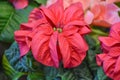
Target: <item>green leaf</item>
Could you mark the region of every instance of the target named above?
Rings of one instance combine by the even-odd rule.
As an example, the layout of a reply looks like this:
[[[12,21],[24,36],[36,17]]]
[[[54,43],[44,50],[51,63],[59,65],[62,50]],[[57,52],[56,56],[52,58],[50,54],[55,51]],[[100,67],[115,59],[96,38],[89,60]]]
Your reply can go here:
[[[16,80],[21,77],[21,76],[26,74],[28,72],[33,71],[32,66],[32,62],[30,58],[28,57],[30,56],[24,56],[24,57],[20,59],[20,54],[18,46],[16,42],[14,42],[8,50],[6,50],[3,56],[2,63],[4,69],[6,74],[14,80]]]
[[[69,70],[62,67],[57,68],[51,67],[44,67],[45,76],[45,80],[73,80],[77,77],[76,76],[75,77],[73,73],[69,68]]]
[[[12,67],[9,63],[6,57],[5,56],[4,54],[3,58],[3,62],[2,62],[4,70],[5,68],[5,73],[13,80],[18,80],[23,74],[24,76],[24,73],[16,71],[16,70],[12,68]]]
[[[30,56],[25,56],[21,58],[20,57],[20,52],[18,46],[16,42],[14,42],[9,49],[5,51],[4,55],[7,59],[9,63],[16,71],[27,72],[32,70],[32,62],[30,58],[28,57]]]
[[[9,42],[13,42],[14,40],[14,31],[18,29],[19,29],[20,24],[24,22],[27,22],[28,18],[28,16],[31,10],[34,8],[32,4],[32,7],[30,4],[27,8],[20,10],[15,10],[9,2],[5,1],[0,1],[0,41]]]
[[[89,69],[93,76],[95,76],[97,71],[98,65],[97,67],[96,58],[96,54],[101,53],[100,45],[97,44],[96,46],[96,42],[90,35],[86,35],[85,37],[87,42],[89,46],[89,49],[87,53],[86,60],[88,61],[86,61],[88,65]]]
[[[90,35],[96,42],[96,44],[100,44],[99,43],[98,37],[101,36],[108,36],[109,28],[105,28],[93,26],[92,29],[92,33],[91,31]]]
[[[47,0],[34,0],[39,4],[46,4]]]
[[[96,63],[96,52],[93,50],[88,50],[88,52],[86,58],[87,56],[87,62],[89,69],[94,77],[96,74],[96,73],[98,67]]]
[[[72,73],[70,72],[72,71],[68,71],[60,75],[57,76],[60,76],[55,79],[55,80],[59,79],[64,80],[77,80],[76,76]]]
[[[23,76],[28,75],[27,79],[30,80],[44,80],[44,75],[42,66],[35,61],[32,56],[30,52],[25,56],[21,58],[20,57],[20,52],[18,46],[16,42],[14,42],[7,51],[6,49],[5,52],[3,56],[2,64],[4,69],[4,72],[13,80],[17,80]]]
[[[73,69],[73,73],[76,77],[76,80],[80,80],[78,79],[83,80],[93,80],[93,76],[91,70],[90,72],[87,62],[86,64],[86,60],[84,60],[81,65]]]
[[[31,72],[33,73],[29,73],[27,79],[28,80],[45,80],[44,77],[43,73],[41,72]]]
[[[66,69],[62,67],[55,69],[57,68],[48,67],[43,68],[45,69],[44,72],[45,72],[45,76],[46,80],[93,80],[93,77],[88,67],[86,66],[88,66],[84,60],[83,63],[79,66],[75,68],[67,69]]]
[[[94,80],[112,80],[106,76],[102,68],[100,66],[97,70],[97,72],[96,76]]]
[[[96,43],[94,39],[89,35],[86,35],[85,38],[88,44],[90,49],[95,48],[96,47]]]
[[[59,71],[58,70],[58,69],[51,67],[44,67],[45,79],[46,80],[52,80],[56,78]]]

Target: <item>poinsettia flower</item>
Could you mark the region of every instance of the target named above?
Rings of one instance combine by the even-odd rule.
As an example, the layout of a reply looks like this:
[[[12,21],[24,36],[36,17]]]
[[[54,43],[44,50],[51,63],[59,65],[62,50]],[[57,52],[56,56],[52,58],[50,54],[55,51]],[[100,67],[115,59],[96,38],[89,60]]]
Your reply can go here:
[[[28,0],[9,0],[14,6],[16,9],[22,9],[28,6]]]
[[[30,14],[28,23],[22,24],[20,30],[16,31],[15,34],[15,39],[19,45],[21,54],[21,56],[23,56],[31,49],[32,52],[35,59],[39,62],[45,65],[50,66],[59,67],[59,62],[62,61],[65,68],[68,68],[75,67],[81,64],[86,55],[86,51],[88,50],[88,46],[83,37],[83,36],[91,31],[87,25],[84,20],[84,15],[81,3],[75,3],[66,8],[64,8],[62,0],[58,0],[57,2],[51,5],[46,8],[46,7],[35,8]]]
[[[120,78],[119,72],[120,70],[120,66],[119,68],[120,62],[120,22],[115,24],[114,24],[111,29],[110,32],[110,33],[108,37],[100,37],[99,40],[100,40],[103,52],[102,54],[98,54],[96,57],[97,63],[98,65],[103,67],[104,71],[108,77],[109,77],[114,80],[119,80]]]

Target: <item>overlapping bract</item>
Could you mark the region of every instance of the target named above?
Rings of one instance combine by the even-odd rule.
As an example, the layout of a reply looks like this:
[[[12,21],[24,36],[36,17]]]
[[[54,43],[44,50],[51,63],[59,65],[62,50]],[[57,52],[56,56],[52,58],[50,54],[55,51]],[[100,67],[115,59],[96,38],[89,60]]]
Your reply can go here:
[[[108,76],[114,80],[119,80],[120,78],[120,22],[115,24],[114,24],[111,29],[110,32],[109,36],[107,37],[100,37],[99,39],[101,43],[103,51],[103,52],[102,54],[98,54],[96,58],[97,59],[97,63],[99,66],[103,66],[104,71],[106,74]]]
[[[69,68],[78,66],[83,60],[84,59],[86,55],[86,51],[88,50],[88,46],[84,40],[83,36],[88,33],[90,32],[90,30],[86,23],[84,21],[84,15],[82,7],[83,6],[79,3],[75,3],[64,9],[62,0],[58,0],[57,2],[51,5],[47,8],[45,7],[35,8],[30,14],[28,23],[21,24],[20,29],[21,30],[16,31],[15,34],[15,39],[19,45],[21,56],[22,56],[26,55],[29,50],[31,49],[32,52],[35,59],[39,62],[45,65],[50,66],[59,67],[59,62],[62,61],[65,68]]]

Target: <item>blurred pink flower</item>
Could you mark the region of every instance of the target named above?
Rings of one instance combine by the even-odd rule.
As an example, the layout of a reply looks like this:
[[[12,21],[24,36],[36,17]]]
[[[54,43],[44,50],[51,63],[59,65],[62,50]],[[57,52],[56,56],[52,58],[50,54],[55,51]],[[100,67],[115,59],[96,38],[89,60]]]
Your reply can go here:
[[[69,5],[77,2],[81,2],[84,10],[88,8],[89,8],[90,2],[91,4],[91,0],[64,0],[64,6],[65,8],[69,6]],[[58,0],[48,0],[47,2],[47,6],[48,6],[57,1]]]
[[[92,24],[98,26],[106,27],[110,27],[111,25],[120,21],[120,18],[118,12],[120,9],[120,8],[116,6],[113,2],[119,2],[120,0],[64,0],[64,3],[65,7],[66,7],[71,4],[76,2],[80,2],[82,3],[85,15],[85,20],[88,24]],[[48,0],[47,5],[51,5],[50,4],[55,2],[57,0]]]
[[[98,65],[103,67],[104,71],[106,74],[108,76],[114,80],[119,80],[120,78],[120,22],[115,24],[111,27],[110,33],[108,37],[99,37],[99,39],[101,43],[101,47],[103,51],[103,52],[102,54],[98,54],[96,57],[97,63]]]
[[[28,6],[28,0],[11,0],[9,1],[13,4],[16,9],[22,9]]]
[[[111,25],[115,23],[120,22],[120,18],[118,12],[120,10],[119,7],[118,7],[114,4],[113,3],[109,4],[105,2],[100,2],[95,4],[91,7],[90,8],[90,9],[86,11],[85,17],[85,21],[89,24],[92,24],[98,26],[106,27],[110,27]]]
[[[105,0],[108,2],[106,3],[111,3],[120,2],[120,0]]]

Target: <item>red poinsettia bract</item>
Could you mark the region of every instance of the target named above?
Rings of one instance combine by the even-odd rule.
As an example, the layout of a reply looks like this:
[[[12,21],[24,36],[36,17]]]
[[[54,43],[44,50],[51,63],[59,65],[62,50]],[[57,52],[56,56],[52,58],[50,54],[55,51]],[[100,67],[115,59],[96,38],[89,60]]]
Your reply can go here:
[[[97,63],[99,66],[103,66],[104,71],[106,74],[108,76],[114,80],[119,80],[120,78],[120,22],[115,24],[114,24],[111,29],[110,32],[109,36],[107,37],[100,37],[99,39],[101,43],[103,51],[103,52],[102,54],[98,54],[96,58],[97,59]]]
[[[50,66],[59,67],[59,62],[62,61],[65,68],[69,68],[78,66],[83,60],[84,59],[86,55],[86,51],[88,50],[88,46],[83,38],[84,35],[90,32],[90,30],[89,28],[84,21],[83,12],[83,11],[82,7],[80,3],[75,3],[64,9],[62,0],[58,0],[57,2],[53,4],[46,8],[46,7],[35,8],[30,14],[28,23],[22,24],[21,23],[20,30],[19,30],[15,32],[15,39],[19,45],[21,54],[21,56],[23,56],[31,49],[32,52],[35,59],[39,62],[45,65]]]

